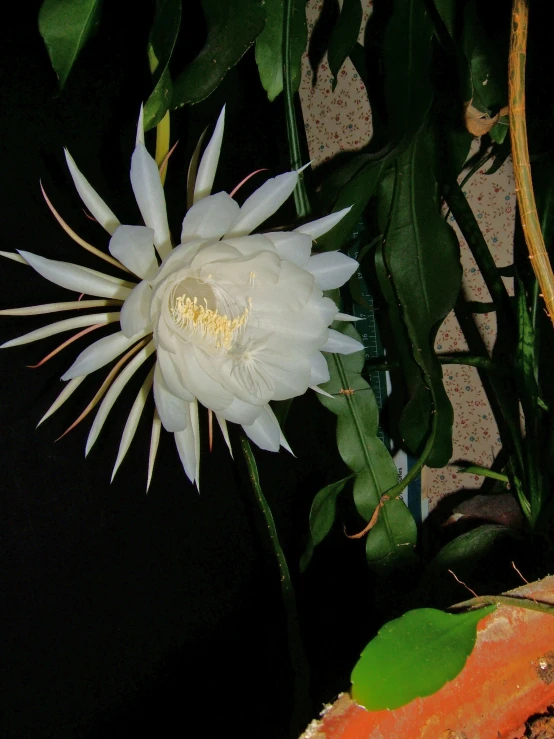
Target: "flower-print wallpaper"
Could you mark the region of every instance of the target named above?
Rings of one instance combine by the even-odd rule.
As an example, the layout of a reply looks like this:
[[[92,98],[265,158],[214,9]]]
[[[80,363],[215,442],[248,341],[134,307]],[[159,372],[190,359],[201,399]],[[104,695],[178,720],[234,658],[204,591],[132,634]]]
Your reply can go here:
[[[335,90],[326,57],[320,63],[315,79],[306,54],[304,58],[300,94],[310,155],[315,168],[341,151],[352,151],[363,147],[372,138],[371,112],[364,85],[348,58],[338,76]],[[452,463],[443,469],[424,468],[422,479],[422,495],[426,498],[431,509],[441,497],[462,488],[479,488],[484,478],[456,472],[460,461],[489,466],[500,447],[496,424],[475,368],[459,365],[444,365],[444,383],[454,409],[454,450]],[[505,266],[512,261],[511,247],[515,220],[515,186],[510,159],[494,175],[486,175],[486,168],[474,175],[464,187],[464,191],[479,222],[487,242],[498,265]],[[459,236],[463,271],[463,288],[467,297],[475,301],[489,302],[491,298],[466,244],[458,231],[453,218],[449,215],[449,221]],[[455,317],[451,313],[439,330],[436,341],[437,352],[445,354],[468,349]],[[494,314],[483,313],[476,318],[484,340],[489,348],[494,345],[496,325]],[[322,0],[308,0],[307,9],[308,32],[312,33],[323,6]],[[364,30],[372,8],[372,0],[362,0],[363,21],[359,39],[362,43]]]

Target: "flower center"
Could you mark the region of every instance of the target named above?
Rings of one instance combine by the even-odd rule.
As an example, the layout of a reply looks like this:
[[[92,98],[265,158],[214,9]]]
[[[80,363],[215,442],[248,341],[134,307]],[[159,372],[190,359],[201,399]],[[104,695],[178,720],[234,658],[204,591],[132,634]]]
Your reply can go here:
[[[174,290],[171,301],[171,315],[176,325],[181,328],[201,339],[207,339],[216,349],[227,351],[231,349],[238,334],[248,321],[252,300],[248,297],[248,304],[242,313],[238,313],[237,306],[223,296],[223,303],[227,308],[226,312],[222,313],[216,303],[214,291],[205,284],[199,282],[196,286],[201,294],[200,298],[186,289],[180,295],[176,295]],[[185,286],[181,282],[181,289]]]

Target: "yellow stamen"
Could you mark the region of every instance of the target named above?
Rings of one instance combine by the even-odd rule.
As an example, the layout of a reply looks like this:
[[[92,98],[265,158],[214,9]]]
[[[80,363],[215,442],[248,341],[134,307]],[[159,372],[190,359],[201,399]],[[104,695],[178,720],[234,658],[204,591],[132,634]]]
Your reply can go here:
[[[239,331],[247,322],[250,310],[251,299],[249,299],[249,305],[240,316],[232,319],[216,310],[209,309],[205,300],[205,306],[198,304],[197,296],[192,299],[187,296],[177,296],[172,312],[173,319],[179,326],[200,334],[204,338],[210,339],[217,349],[223,349],[227,351],[231,349],[236,336]]]

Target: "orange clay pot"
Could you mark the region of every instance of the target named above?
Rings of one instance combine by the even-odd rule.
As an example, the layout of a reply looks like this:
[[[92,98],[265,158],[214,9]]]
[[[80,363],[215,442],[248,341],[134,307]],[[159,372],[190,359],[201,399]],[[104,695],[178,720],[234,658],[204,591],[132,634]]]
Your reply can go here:
[[[523,739],[527,719],[534,714],[544,713],[554,701],[554,616],[514,607],[498,606],[493,613],[483,618],[478,625],[476,645],[461,673],[432,696],[417,699],[396,710],[368,711],[351,700],[346,694],[342,694],[333,705],[325,709],[320,720],[312,722],[300,739]],[[509,592],[513,595],[523,596],[554,605],[554,576]]]

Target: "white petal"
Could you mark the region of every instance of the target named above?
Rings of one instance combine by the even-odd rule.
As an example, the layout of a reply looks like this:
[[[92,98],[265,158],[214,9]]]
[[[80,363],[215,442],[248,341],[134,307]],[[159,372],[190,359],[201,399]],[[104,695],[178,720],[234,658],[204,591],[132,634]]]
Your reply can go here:
[[[232,403],[233,395],[219,383],[215,381],[203,370],[198,361],[196,354],[201,354],[203,350],[197,349],[190,344],[179,351],[176,361],[181,369],[186,388],[190,392],[207,408],[218,412],[222,411]]]
[[[350,354],[364,349],[363,345],[358,341],[346,335],[332,329],[329,329],[329,337],[325,345],[321,347],[320,351],[332,353]]]
[[[154,342],[150,342],[147,346],[143,347],[125,367],[110,387],[101,404],[96,415],[87,440],[85,452],[86,457],[94,444],[103,426],[110,411],[121,392],[133,375],[155,350]]]
[[[273,232],[264,234],[275,246],[278,254],[280,258],[286,260],[299,266],[303,266],[308,260],[311,254],[312,242],[311,238],[307,235],[293,232]]]
[[[294,456],[295,456],[281,429],[280,430],[280,445],[288,451]],[[279,423],[271,407],[272,406],[267,405],[266,409],[274,423],[280,427]]]
[[[142,279],[153,279],[158,267],[154,247],[154,233],[152,229],[146,227],[121,225],[115,232],[110,241],[109,252],[133,273]]]
[[[21,250],[20,254],[33,269],[46,279],[60,286],[77,292],[100,297],[122,299],[127,298],[131,291],[129,288],[112,281],[109,276],[96,273],[67,262],[49,259]]]
[[[230,238],[247,235],[277,211],[280,206],[287,200],[294,190],[298,177],[296,172],[288,172],[267,181],[250,196],[241,207],[239,216],[225,235]]]
[[[196,203],[210,194],[212,188],[219,159],[224,129],[225,117],[225,106],[220,114],[213,134],[204,152],[199,166],[195,184],[193,202]]]
[[[311,256],[304,268],[315,276],[317,283],[322,290],[327,290],[342,286],[352,275],[359,266],[357,261],[339,252],[333,251]]]
[[[141,332],[146,332],[152,329],[150,315],[150,305],[152,294],[152,290],[149,284],[144,280],[134,288],[123,305],[121,311],[121,317],[120,321],[122,330],[125,335],[130,338]]]
[[[194,484],[197,480],[199,461],[198,434],[197,436],[196,421],[193,417],[193,408],[196,404],[191,403],[187,405],[188,412],[187,425],[185,429],[174,434],[178,453],[185,472],[190,481]]]
[[[66,161],[72,178],[76,188],[83,202],[92,215],[108,233],[113,234],[120,224],[118,219],[111,210],[93,188],[77,167],[74,160],[67,149],[64,149]]]
[[[221,192],[205,198],[194,205],[187,213],[182,223],[181,244],[197,238],[218,240],[223,236],[239,215],[240,209],[239,205],[226,192]]]
[[[165,382],[158,363],[157,362],[154,377],[154,396],[156,407],[163,425],[166,430],[170,432],[182,431],[186,427],[189,414],[188,408],[189,404],[169,391]]]
[[[274,452],[278,451],[280,446],[281,432],[279,425],[264,408],[263,411],[253,424],[249,425],[243,425],[244,432],[258,447],[265,450]]]
[[[157,353],[158,365],[166,385],[170,392],[183,400],[190,402],[194,400],[194,396],[184,387],[183,379],[180,373],[180,369],[175,361],[175,356],[162,349],[158,348]]]
[[[85,376],[104,366],[110,362],[132,346],[136,341],[143,337],[143,334],[129,338],[124,335],[122,330],[108,336],[104,337],[87,347],[77,358],[71,366],[61,378],[64,382],[76,377]]]
[[[329,231],[342,220],[343,217],[351,210],[351,206],[334,213],[332,213],[322,218],[300,226],[296,230],[297,232],[309,235],[312,239],[316,239]]]
[[[337,313],[334,318],[334,320],[338,321],[342,321],[355,322],[363,319],[361,318],[363,317],[358,317],[353,315],[341,313]]]
[[[30,332],[26,334],[8,341],[1,345],[0,348],[8,348],[22,345],[43,339],[70,330],[91,326],[97,324],[106,324],[118,321],[120,316],[118,312],[112,313],[102,313],[82,315],[56,322]]]
[[[234,397],[229,407],[217,414],[226,420],[235,423],[251,425],[263,410],[263,406],[257,406],[244,402],[237,398]]]
[[[318,352],[309,357],[309,359],[311,366],[311,374],[310,385],[317,385],[329,381],[330,375],[326,359],[320,352]]]
[[[196,485],[199,491],[200,452],[200,434],[199,423],[198,404],[196,400],[190,404],[190,425],[192,429],[194,441],[196,462],[195,469],[195,479]]]
[[[114,477],[130,446],[134,437],[145,405],[152,386],[154,369],[152,368],[145,380],[134,402],[125,425],[113,470],[111,480],[113,481]]]
[[[154,160],[147,151],[144,145],[139,142],[134,151],[131,163],[131,183],[136,200],[146,226],[154,230],[154,243],[162,259],[169,255],[171,248],[171,241],[167,219],[165,198],[158,168]]]

